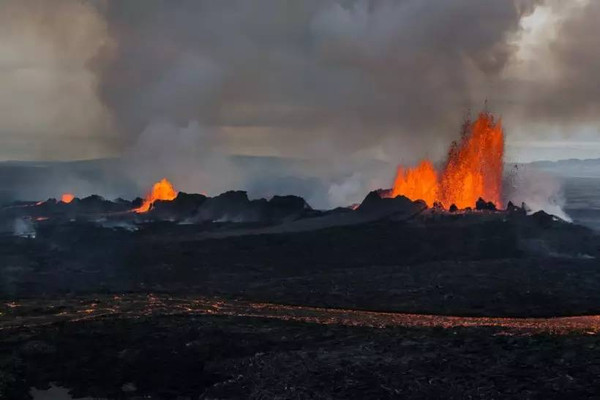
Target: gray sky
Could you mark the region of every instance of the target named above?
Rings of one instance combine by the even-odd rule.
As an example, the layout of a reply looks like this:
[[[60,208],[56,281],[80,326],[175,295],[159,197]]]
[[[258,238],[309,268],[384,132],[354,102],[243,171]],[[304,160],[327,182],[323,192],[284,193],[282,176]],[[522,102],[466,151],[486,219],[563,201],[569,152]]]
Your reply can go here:
[[[600,1],[472,0],[309,0],[305,1],[259,0],[206,1],[198,0],[0,0],[0,160],[56,160],[119,156],[130,157],[143,165],[160,160],[160,167],[193,168],[199,158],[212,160],[200,166],[230,174],[218,159],[221,154],[267,155],[338,160],[353,158],[412,163],[423,157],[442,158],[449,142],[457,137],[461,120],[468,109],[478,111],[486,98],[491,109],[502,116],[507,135],[507,155],[510,161],[600,157],[600,51]]]

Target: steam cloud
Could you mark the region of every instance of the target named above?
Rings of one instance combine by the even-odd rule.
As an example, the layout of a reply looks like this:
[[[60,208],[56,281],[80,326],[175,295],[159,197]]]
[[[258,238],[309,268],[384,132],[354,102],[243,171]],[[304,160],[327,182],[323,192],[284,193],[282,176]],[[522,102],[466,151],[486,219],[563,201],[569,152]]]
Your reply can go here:
[[[523,201],[532,213],[542,210],[558,217],[566,221],[571,222],[571,218],[564,212],[565,200],[560,180],[556,177],[547,173],[533,168],[521,167],[518,172],[511,175],[509,180],[504,184],[506,201],[511,201],[519,207]]]

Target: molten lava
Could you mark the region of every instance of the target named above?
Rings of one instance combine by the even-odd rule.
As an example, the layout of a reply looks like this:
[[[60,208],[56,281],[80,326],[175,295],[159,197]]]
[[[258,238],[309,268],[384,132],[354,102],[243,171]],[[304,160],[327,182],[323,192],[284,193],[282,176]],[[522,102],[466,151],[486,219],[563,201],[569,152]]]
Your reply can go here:
[[[75,196],[73,194],[69,193],[63,193],[61,197],[61,202],[66,203],[66,204],[70,203],[74,200]]]
[[[144,213],[150,210],[153,203],[158,200],[174,200],[178,194],[175,190],[170,182],[165,178],[164,178],[153,185],[152,189],[146,196],[144,200],[142,205],[138,208],[137,208],[132,211],[139,213]]]
[[[417,167],[411,168],[405,168],[399,165],[391,195],[393,197],[400,195],[404,195],[412,199],[419,199],[423,200],[430,206],[439,199],[438,194],[438,178],[437,173],[433,165],[430,161],[424,160]]]
[[[504,143],[503,129],[500,121],[495,121],[493,115],[483,111],[475,122],[467,122],[460,141],[453,143],[451,147],[443,170],[438,174],[430,161],[426,160],[421,162],[418,166],[411,168],[399,167],[396,176],[391,196],[403,195],[414,200],[423,199],[430,207],[435,202],[441,202],[446,208],[453,204],[460,208],[473,207],[480,196],[501,208]]]
[[[501,205],[504,144],[504,138],[501,121],[495,122],[493,116],[487,113],[481,113],[478,119],[473,123],[467,126],[464,134],[459,143],[454,143],[450,151],[447,162],[440,183],[441,202],[447,205],[454,204],[460,208],[472,207],[479,197],[492,202],[500,209]]]

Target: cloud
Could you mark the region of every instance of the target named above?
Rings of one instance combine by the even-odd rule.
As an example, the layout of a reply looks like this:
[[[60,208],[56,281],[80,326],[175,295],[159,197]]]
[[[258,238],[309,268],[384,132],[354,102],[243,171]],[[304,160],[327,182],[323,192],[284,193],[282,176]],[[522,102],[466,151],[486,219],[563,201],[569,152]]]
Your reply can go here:
[[[597,117],[600,111],[600,94],[596,89],[600,84],[600,77],[598,73],[600,66],[600,54],[597,50],[600,46],[600,29],[597,24],[600,17],[600,3],[596,1],[577,1],[565,10],[565,5],[561,3],[550,3],[556,9],[555,13],[561,12],[565,16],[559,20],[558,29],[554,38],[548,45],[549,49],[549,58],[545,61],[550,64],[555,71],[553,79],[539,81],[532,89],[529,99],[529,105],[536,117],[543,121],[562,124],[587,124],[591,123],[598,127],[598,121]]]
[[[269,0],[219,2],[183,0],[172,2],[152,1],[105,2],[102,10],[113,42],[97,54],[92,67],[99,80],[98,95],[116,118],[121,133],[130,145],[156,115],[183,125],[194,119],[209,126],[245,128],[250,141],[273,143],[272,151],[277,154],[306,155],[355,152],[391,139],[419,136],[414,148],[398,150],[406,155],[423,154],[431,141],[439,138],[446,143],[455,135],[465,109],[481,105],[488,94],[477,86],[479,81],[496,80],[517,50],[510,38],[520,30],[520,19],[534,9],[535,1],[506,1],[482,2],[478,0],[328,1],[285,2]]]
[[[596,72],[600,64],[596,23],[600,14],[600,4],[594,1],[524,0],[317,0],[295,1],[265,0],[131,0],[127,1],[83,0],[6,0],[0,4],[0,83],[5,90],[0,95],[0,129],[5,158],[81,158],[118,153],[134,163],[132,170],[141,175],[169,175],[188,190],[207,190],[258,182],[261,176],[220,161],[230,154],[265,155],[317,160],[306,177],[326,176],[332,186],[330,199],[341,204],[377,178],[357,168],[370,156],[391,164],[417,162],[421,157],[442,158],[450,141],[456,138],[466,110],[478,110],[487,98],[492,109],[502,115],[510,136],[529,141],[543,137],[547,125],[570,127],[596,124],[600,102]],[[144,185],[149,177],[138,179]]]
[[[0,159],[52,159],[71,158],[75,153],[80,158],[96,157],[111,152],[110,115],[96,96],[96,78],[87,67],[88,60],[95,55],[104,40],[108,37],[103,19],[91,5],[69,0],[59,0],[51,2],[40,0],[7,0],[0,3],[0,88],[0,128],[1,142]]]

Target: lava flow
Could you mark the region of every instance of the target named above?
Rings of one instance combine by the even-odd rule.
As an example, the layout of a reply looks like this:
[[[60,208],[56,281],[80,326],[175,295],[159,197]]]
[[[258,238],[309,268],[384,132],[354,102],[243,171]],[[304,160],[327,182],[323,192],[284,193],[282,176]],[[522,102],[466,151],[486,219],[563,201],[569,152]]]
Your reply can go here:
[[[483,111],[475,122],[467,122],[460,140],[452,144],[443,170],[438,174],[431,161],[427,160],[422,161],[417,167],[408,168],[399,165],[393,188],[389,194],[393,197],[403,195],[413,200],[422,199],[431,207],[436,201],[447,207],[453,204],[462,209],[474,206],[479,197],[493,203],[501,208],[504,142],[504,136],[501,121],[496,121],[492,115]]]
[[[75,196],[73,194],[69,193],[63,193],[61,197],[61,202],[66,203],[66,204],[70,203],[74,200]]]
[[[146,196],[144,200],[142,205],[138,208],[132,210],[137,213],[144,213],[149,211],[153,203],[158,200],[174,200],[178,194],[175,190],[172,184],[165,178],[154,184],[151,190]]]

